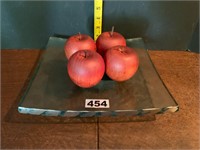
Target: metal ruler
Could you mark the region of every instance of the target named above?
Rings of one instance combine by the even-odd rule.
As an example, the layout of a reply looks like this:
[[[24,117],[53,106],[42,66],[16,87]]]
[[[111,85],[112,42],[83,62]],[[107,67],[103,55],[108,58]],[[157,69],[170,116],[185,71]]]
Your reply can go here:
[[[95,42],[96,40],[101,33],[102,31],[102,18],[103,4],[103,0],[94,0],[94,38]]]

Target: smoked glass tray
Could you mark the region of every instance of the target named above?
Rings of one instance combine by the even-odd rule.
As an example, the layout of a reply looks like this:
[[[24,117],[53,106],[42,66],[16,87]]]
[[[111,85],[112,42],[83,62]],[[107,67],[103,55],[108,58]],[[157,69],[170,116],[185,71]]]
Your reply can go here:
[[[159,76],[148,54],[148,50],[146,50],[142,38],[127,39],[127,45],[134,48],[139,56],[140,64],[137,73],[130,79],[124,82],[116,82],[104,77],[99,84],[94,87],[86,89],[76,86],[69,78],[66,67],[67,61],[64,52],[64,45],[67,39],[55,37],[50,37],[46,49],[42,55],[23,95],[18,106],[18,111],[21,113],[26,114],[48,116],[58,116],[81,117],[120,116],[142,116],[152,114],[156,114],[168,112],[175,112],[179,109],[177,103],[169,92]],[[110,104],[110,108],[85,108],[85,99],[108,99]]]

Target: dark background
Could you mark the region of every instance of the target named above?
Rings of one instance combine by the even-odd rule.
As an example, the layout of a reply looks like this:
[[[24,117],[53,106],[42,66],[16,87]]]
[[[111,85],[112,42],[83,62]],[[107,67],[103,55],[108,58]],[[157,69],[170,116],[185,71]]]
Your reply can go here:
[[[199,1],[108,1],[104,0],[103,25],[103,31],[109,31],[114,24],[115,28],[115,31],[119,32],[127,38],[143,37],[148,49],[152,49],[183,50],[189,49],[198,52],[199,48]],[[30,48],[44,49],[50,35],[62,35],[69,36],[79,32],[87,34],[93,37],[93,1],[32,1],[34,2],[26,1],[1,1],[1,49],[24,48]]]

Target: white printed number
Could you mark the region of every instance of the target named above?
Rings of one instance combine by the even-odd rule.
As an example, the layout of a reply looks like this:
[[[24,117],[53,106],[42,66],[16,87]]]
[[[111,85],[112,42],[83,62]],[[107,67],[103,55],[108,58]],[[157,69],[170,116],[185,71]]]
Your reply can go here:
[[[107,99],[86,99],[85,102],[85,108],[109,108],[110,107],[109,104],[109,100]]]

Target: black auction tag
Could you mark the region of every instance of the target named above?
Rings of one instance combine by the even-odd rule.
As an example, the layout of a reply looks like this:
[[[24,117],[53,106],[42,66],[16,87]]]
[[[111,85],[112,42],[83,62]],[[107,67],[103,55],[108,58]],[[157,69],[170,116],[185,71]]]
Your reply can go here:
[[[109,103],[109,99],[86,99],[85,102],[85,108],[109,108],[110,107]]]

